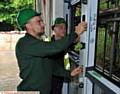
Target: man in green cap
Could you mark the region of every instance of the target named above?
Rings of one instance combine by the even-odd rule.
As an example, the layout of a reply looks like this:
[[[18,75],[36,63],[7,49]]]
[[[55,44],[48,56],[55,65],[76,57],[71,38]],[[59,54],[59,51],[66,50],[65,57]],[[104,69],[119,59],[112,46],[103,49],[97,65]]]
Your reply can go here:
[[[53,33],[52,38],[51,36],[51,41],[54,41],[59,40],[66,36],[67,36],[67,32],[66,27],[68,26],[66,26],[67,24],[64,18],[60,17],[56,18],[52,27]],[[56,67],[60,67],[63,68],[64,72],[69,72],[70,70],[70,64],[69,57],[71,50],[72,47],[73,49],[74,44],[72,44],[70,49],[68,49],[62,53],[59,54],[57,59],[56,60],[56,61],[53,66],[56,68]],[[62,94],[62,92],[63,82],[64,82],[70,79],[69,77],[67,80],[65,74],[64,76],[60,76],[53,73],[52,81],[51,94]],[[79,65],[78,69],[80,67]],[[66,53],[67,52],[69,53]]]
[[[76,39],[82,32],[86,30],[86,23],[80,23],[76,28],[75,32],[73,32],[67,36],[60,40],[52,42],[47,42],[43,41],[41,37],[44,33],[44,24],[42,18],[41,18],[39,13],[36,12],[32,9],[23,9],[18,13],[17,20],[18,24],[20,28],[25,29],[27,33],[26,33],[24,37],[20,38],[16,45],[16,55],[20,71],[20,76],[22,80],[18,87],[17,86],[18,91],[40,91],[40,94],[50,94],[53,69],[52,63],[55,62],[53,58],[58,54],[69,48],[69,47]],[[63,75],[74,76],[78,75],[81,71],[80,67],[72,72],[67,74],[67,72],[61,75]],[[58,70],[61,71],[63,70]]]
[[[51,41],[54,41],[62,39],[66,34],[66,23],[64,19],[64,18],[59,17],[57,18],[56,18],[52,27],[53,33],[52,38],[51,36]],[[52,81],[51,94],[62,94],[62,91],[63,83],[66,78],[64,77],[58,76],[60,75],[57,76],[53,73]],[[67,52],[64,52],[59,54],[57,59],[53,66],[56,68],[56,67],[60,67],[63,68],[67,73],[67,70],[65,70],[64,61],[64,57],[66,53]]]

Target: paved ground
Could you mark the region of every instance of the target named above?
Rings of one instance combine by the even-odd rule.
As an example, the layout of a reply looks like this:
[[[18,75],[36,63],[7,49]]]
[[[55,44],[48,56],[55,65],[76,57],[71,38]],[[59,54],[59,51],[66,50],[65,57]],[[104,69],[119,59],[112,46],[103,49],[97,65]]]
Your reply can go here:
[[[16,86],[17,86],[20,80],[18,74],[19,76],[19,72],[18,69],[19,71],[16,59],[14,52],[15,51],[0,51],[0,91],[11,91],[16,90]]]
[[[21,91],[17,92],[18,91],[1,91],[0,94],[40,94],[40,93],[36,91],[32,92],[34,91],[26,91],[28,92],[24,91],[26,92]]]

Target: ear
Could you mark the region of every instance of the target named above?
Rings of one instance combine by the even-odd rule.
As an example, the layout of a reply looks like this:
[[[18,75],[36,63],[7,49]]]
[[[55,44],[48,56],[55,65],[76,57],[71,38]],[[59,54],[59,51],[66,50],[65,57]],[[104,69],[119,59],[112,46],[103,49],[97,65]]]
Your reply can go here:
[[[54,31],[58,31],[58,29],[55,25],[54,30]]]
[[[27,29],[32,29],[32,25],[29,23],[28,23],[25,25]]]

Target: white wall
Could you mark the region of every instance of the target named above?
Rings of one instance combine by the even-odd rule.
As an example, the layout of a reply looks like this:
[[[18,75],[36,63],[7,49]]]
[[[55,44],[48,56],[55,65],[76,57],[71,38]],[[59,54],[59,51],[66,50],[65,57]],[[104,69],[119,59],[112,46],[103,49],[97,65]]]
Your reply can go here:
[[[64,0],[53,0],[53,19],[54,21],[56,17],[63,17],[63,16],[64,6],[63,8],[64,4]]]

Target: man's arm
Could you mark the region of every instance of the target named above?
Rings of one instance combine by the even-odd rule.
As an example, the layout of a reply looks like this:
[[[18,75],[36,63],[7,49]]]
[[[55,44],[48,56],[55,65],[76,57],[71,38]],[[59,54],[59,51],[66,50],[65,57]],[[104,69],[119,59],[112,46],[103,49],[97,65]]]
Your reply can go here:
[[[24,54],[33,56],[46,57],[52,56],[57,54],[61,52],[66,50],[66,48],[67,50],[69,46],[74,42],[77,37],[77,35],[81,35],[79,34],[87,29],[83,26],[87,24],[85,23],[83,24],[82,22],[81,24],[79,24],[75,31],[75,32],[70,33],[69,35],[60,40],[59,40],[52,42],[46,42],[35,39],[27,40],[27,39],[22,41],[22,38],[19,42],[16,47],[16,51],[18,51]]]
[[[83,67],[82,66],[78,66],[78,67],[73,69],[72,71],[68,70],[65,70],[64,67],[57,65],[59,64],[55,62],[54,64],[56,64],[52,67],[54,67],[53,70],[53,74],[54,76],[63,77],[65,79],[69,80],[70,82],[71,78],[72,78],[79,75],[79,74],[83,73]]]
[[[63,39],[51,42],[45,42],[41,40],[33,39],[35,40],[28,40],[30,41],[26,40],[20,40],[16,47],[17,49],[15,50],[18,50],[22,53],[28,55],[35,56],[46,57],[50,56],[55,55],[65,50],[73,43],[77,36],[77,34],[73,32],[74,33],[72,33],[68,36],[63,38]]]

